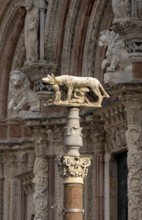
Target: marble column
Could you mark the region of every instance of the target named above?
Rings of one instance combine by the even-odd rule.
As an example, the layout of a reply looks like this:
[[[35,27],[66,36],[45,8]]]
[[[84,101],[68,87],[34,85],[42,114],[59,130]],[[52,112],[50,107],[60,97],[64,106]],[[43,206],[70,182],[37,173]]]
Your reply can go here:
[[[44,61],[45,57],[44,52],[45,54],[44,48],[45,40],[44,35],[45,37],[45,9],[46,11],[45,4],[45,0],[40,0],[39,6],[40,14],[40,61]]]
[[[63,211],[64,219],[67,220],[74,220],[72,219],[79,220],[83,220],[83,211],[84,213],[83,206],[83,181],[85,176],[87,175],[89,166],[91,165],[91,161],[89,157],[87,157],[66,155],[59,158],[58,159],[59,174],[63,177],[64,189],[64,207]]]
[[[104,140],[103,135],[104,137],[104,132],[103,127],[101,124],[101,122],[94,122],[94,124],[92,124],[92,140],[94,147],[94,165],[93,163],[94,169],[94,208],[94,219],[97,220],[103,220],[104,218],[104,179]]]
[[[67,124],[66,128],[65,137],[66,153],[65,155],[58,158],[58,162],[59,172],[62,177],[63,177],[64,189],[64,206],[63,211],[64,219],[67,220],[83,220],[83,191],[84,177],[87,175],[88,169],[91,164],[91,158],[89,157],[84,157],[80,156],[79,150],[82,145],[83,145],[82,140],[82,132],[81,134],[82,129],[80,126],[79,108],[70,108],[67,120]]]
[[[47,192],[48,186],[48,169],[47,150],[47,140],[46,129],[44,128],[38,127],[34,126],[36,127],[33,127],[33,134],[35,145],[35,160],[33,172],[34,173],[34,177],[33,181],[35,185],[34,196],[34,209],[35,213],[34,220],[46,220],[48,217],[48,190]]]
[[[15,174],[16,176],[15,167],[16,157],[14,153],[15,152],[7,152],[6,155],[4,155],[4,190],[4,197],[3,216],[3,220],[13,220],[17,219],[17,211],[15,205],[15,197],[16,189]]]
[[[3,186],[4,182],[3,173],[3,167],[2,158],[0,158],[0,220],[3,220]]]
[[[128,151],[128,219],[131,220],[138,220],[142,219],[142,100],[141,93],[133,93],[135,92],[131,93],[125,97],[125,104],[127,115],[127,120],[128,122],[126,135]]]

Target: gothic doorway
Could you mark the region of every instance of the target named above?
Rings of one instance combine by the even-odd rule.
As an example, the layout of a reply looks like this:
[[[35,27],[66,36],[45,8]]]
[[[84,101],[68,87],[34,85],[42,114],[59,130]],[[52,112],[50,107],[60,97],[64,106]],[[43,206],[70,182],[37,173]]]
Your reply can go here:
[[[127,152],[124,152],[117,155],[117,165],[118,163],[117,170],[117,196],[118,194],[117,201],[118,206],[117,208],[118,212],[117,217],[118,215],[117,220],[128,220],[128,206],[127,189],[127,179],[128,175],[127,158]]]

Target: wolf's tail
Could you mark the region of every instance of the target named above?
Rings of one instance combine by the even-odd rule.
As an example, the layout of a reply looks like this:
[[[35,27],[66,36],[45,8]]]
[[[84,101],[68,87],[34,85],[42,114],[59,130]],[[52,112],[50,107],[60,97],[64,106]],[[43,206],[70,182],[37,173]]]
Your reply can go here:
[[[111,98],[110,97],[101,84],[100,82],[99,87],[103,96],[107,98]]]

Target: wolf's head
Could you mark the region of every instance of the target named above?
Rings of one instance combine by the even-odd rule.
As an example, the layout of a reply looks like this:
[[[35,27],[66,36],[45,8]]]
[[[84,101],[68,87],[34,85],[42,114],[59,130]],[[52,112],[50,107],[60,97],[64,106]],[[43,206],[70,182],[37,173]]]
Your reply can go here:
[[[43,78],[42,79],[43,82],[49,84],[53,85],[56,84],[55,75],[53,74],[49,75],[48,73],[47,77]]]

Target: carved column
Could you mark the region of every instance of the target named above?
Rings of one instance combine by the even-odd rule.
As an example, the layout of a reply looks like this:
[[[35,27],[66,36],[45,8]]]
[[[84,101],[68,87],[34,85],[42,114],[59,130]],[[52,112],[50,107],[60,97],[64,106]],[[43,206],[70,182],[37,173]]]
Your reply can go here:
[[[34,177],[33,181],[35,185],[34,198],[34,209],[35,213],[34,220],[46,220],[48,217],[48,191],[47,193],[48,185],[48,170],[47,151],[47,140],[46,129],[40,127],[36,127],[36,125],[33,129],[33,133],[35,144],[35,161],[34,168],[33,173],[34,171]]]
[[[142,219],[142,103],[141,94],[131,93],[131,94],[126,96],[125,105],[127,113],[127,119],[128,123],[126,135],[128,150],[128,168],[129,172],[128,177],[128,219],[131,220],[138,220]]]
[[[94,165],[93,163],[94,171],[94,211],[94,219],[97,220],[103,220],[104,218],[104,205],[103,207],[104,201],[104,141],[104,130],[102,125],[101,122],[96,122],[92,123],[91,130],[91,136],[94,147]]]
[[[22,208],[23,204],[21,192],[22,192],[22,187],[21,182],[19,178],[19,175],[23,174],[21,173],[25,173],[27,172],[28,156],[26,150],[24,149],[25,150],[20,150],[16,152],[15,153],[15,170],[14,187],[15,185],[14,189],[15,193],[14,191],[14,198],[16,206],[16,210],[13,210],[14,213],[16,213],[14,218],[12,219],[14,220],[18,220],[22,218],[23,217],[22,214]],[[27,214],[25,211],[25,216],[27,216]]]
[[[58,162],[59,172],[61,176],[62,178],[63,176],[64,190],[64,207],[63,211],[64,219],[67,220],[72,220],[74,219],[79,220],[83,220],[83,211],[84,213],[83,206],[83,181],[88,172],[88,168],[91,164],[90,157],[84,157],[80,156],[79,150],[82,145],[82,136],[80,124],[79,109],[77,108],[70,108],[69,110],[69,114],[67,120],[67,125],[65,135],[66,154],[65,155],[58,158]]]
[[[59,158],[58,159],[58,163],[60,175],[63,177],[64,189],[64,208],[63,212],[64,218],[66,220],[74,220],[72,219],[79,220],[83,220],[83,211],[84,213],[83,206],[83,181],[88,172],[88,167],[90,166],[91,162],[89,157],[82,157],[76,156],[66,155]]]
[[[39,6],[41,7],[39,7],[40,11],[40,61],[44,61],[45,55],[44,56],[45,51],[44,51],[45,37],[44,39],[45,33],[45,8],[46,10],[45,5],[45,0],[40,0]]]
[[[7,152],[5,156],[4,154],[4,206],[3,211],[4,209],[3,215],[3,219],[6,220],[15,220],[16,218],[17,213],[15,205],[15,189],[16,191],[15,185],[15,181],[14,176],[16,175],[15,172],[15,166],[16,158],[14,153],[12,152]]]
[[[3,185],[4,181],[3,174],[3,167],[2,158],[0,158],[0,220],[3,220]]]

